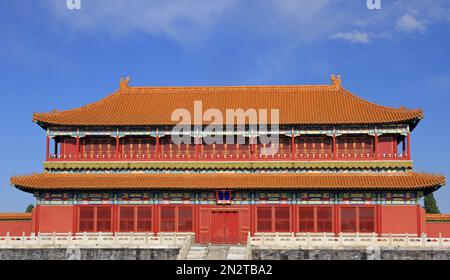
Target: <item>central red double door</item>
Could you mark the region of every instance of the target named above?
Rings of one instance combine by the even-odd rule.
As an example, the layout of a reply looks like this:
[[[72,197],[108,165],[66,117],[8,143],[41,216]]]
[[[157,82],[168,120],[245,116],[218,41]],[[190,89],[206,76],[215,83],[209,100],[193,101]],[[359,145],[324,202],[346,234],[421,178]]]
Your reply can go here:
[[[208,206],[204,206],[200,206],[199,211],[199,221],[196,236],[196,241],[202,243],[225,244],[236,244],[240,243],[243,244],[247,242],[248,234],[250,230],[250,206]]]
[[[238,211],[222,211],[212,211],[211,216],[211,243],[220,244],[234,244],[239,242],[239,220]]]

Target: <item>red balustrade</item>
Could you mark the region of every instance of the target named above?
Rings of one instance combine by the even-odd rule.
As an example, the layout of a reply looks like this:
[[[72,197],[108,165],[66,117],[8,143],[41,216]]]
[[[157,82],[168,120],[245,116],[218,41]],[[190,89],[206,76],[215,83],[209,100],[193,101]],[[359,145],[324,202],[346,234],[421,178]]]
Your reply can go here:
[[[218,153],[217,151],[209,153],[200,153],[197,158],[195,151],[191,152],[174,152],[160,153],[158,157],[154,154],[129,154],[121,153],[117,158],[115,154],[68,154],[60,155],[50,154],[47,161],[295,161],[326,161],[335,160],[340,161],[363,160],[404,160],[408,159],[407,154],[397,153],[388,153],[378,154],[377,158],[374,153],[338,153],[336,157],[331,153],[309,152],[303,152],[294,154],[285,152],[273,154],[251,153],[244,153],[226,152]]]
[[[393,137],[377,137],[370,139],[359,137],[336,137],[314,136],[312,137],[281,137],[278,145],[263,144],[258,141],[246,139],[244,144],[207,144],[195,141],[191,144],[174,144],[170,138],[158,138],[130,137],[126,139],[113,138],[105,139],[97,139],[93,137],[89,139],[64,139],[55,145],[55,153],[51,154],[49,150],[49,141],[47,141],[47,161],[326,161],[335,160],[339,161],[390,160],[406,160],[410,159],[408,152],[410,150],[409,137],[405,137],[407,141],[407,147],[403,148],[401,153],[397,152],[397,143]],[[406,146],[404,141],[402,146]]]

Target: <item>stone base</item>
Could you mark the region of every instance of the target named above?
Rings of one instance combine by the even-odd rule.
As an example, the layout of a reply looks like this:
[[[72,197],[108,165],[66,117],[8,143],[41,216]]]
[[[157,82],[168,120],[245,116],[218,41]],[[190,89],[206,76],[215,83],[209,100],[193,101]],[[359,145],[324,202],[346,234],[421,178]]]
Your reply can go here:
[[[74,248],[30,248],[22,249],[12,248],[0,249],[0,260],[176,260],[179,249],[175,248],[163,248],[159,249],[153,248],[81,248],[72,247]]]
[[[297,249],[252,249],[252,260],[450,260],[450,249],[416,248],[418,249],[408,248],[386,248],[369,247],[362,249]]]

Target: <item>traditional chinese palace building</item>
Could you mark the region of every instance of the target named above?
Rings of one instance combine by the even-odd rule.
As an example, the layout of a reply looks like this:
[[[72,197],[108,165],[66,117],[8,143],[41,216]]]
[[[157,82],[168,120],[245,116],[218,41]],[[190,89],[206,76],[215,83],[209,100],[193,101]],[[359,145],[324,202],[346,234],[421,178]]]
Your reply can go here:
[[[441,215],[427,217],[419,202],[420,198],[446,184],[443,176],[414,172],[411,152],[412,132],[423,117],[422,110],[386,107],[369,102],[351,93],[341,86],[340,77],[333,77],[331,85],[283,86],[175,87],[137,87],[129,85],[129,79],[122,80],[119,89],[104,99],[76,109],[34,114],[33,119],[46,133],[46,156],[43,173],[12,177],[11,184],[22,191],[32,193],[36,199],[36,205],[31,216],[17,216],[9,217],[29,221],[29,232],[152,232],[194,232],[198,243],[245,243],[248,235],[263,232],[326,232],[338,234],[342,232],[420,234],[427,231],[427,225],[436,221],[441,225],[450,220]],[[277,130],[251,130],[251,125],[264,124],[271,128],[276,124],[271,118],[254,123],[246,117],[240,124],[247,129],[211,132],[204,129],[212,120],[200,120],[187,136],[190,143],[176,143],[173,138],[178,120],[173,120],[172,113],[181,108],[193,113],[196,101],[201,101],[203,110],[216,109],[224,114],[227,109],[260,110],[279,109],[279,124]],[[207,143],[205,137],[222,133],[232,138],[243,137],[244,143]],[[260,152],[273,146],[260,140],[268,131],[279,138],[278,150],[271,154]],[[223,120],[220,125],[231,125]]]

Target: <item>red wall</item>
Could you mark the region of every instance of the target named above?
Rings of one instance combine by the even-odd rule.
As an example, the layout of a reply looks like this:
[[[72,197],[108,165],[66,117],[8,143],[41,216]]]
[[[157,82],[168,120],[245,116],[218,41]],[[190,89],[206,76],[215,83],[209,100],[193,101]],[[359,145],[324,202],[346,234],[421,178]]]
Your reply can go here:
[[[61,154],[66,155],[71,155],[75,156],[77,155],[77,151],[76,138],[70,137],[66,137],[62,140],[61,147]]]
[[[192,205],[193,209],[193,215],[192,219],[193,227],[198,242],[209,242],[214,234],[216,238],[224,224],[223,219],[228,219],[224,228],[232,227],[237,229],[237,240],[240,242],[245,242],[248,232],[254,233],[256,230],[257,219],[256,210],[258,206],[263,207],[273,206],[290,208],[290,231],[299,231],[298,214],[298,209],[305,206],[287,205],[267,205]],[[340,213],[342,207],[374,207],[375,213],[374,228],[376,232],[387,234],[402,234],[406,233],[415,234],[422,232],[436,233],[438,229],[450,233],[450,224],[441,226],[430,224],[425,224],[425,215],[422,207],[414,205],[378,205],[374,206],[364,205],[330,205],[333,209],[333,221],[332,231],[338,233],[341,229]],[[78,206],[64,206],[38,205],[33,211],[33,221],[28,221],[28,227],[26,232],[77,232],[77,226]],[[152,232],[160,232],[160,206],[154,206],[152,214]],[[113,231],[118,231],[119,208],[112,205],[112,225]],[[224,212],[231,213],[230,215],[213,214],[219,212]],[[24,230],[20,228],[20,234]]]
[[[416,234],[420,232],[425,230],[424,210],[419,206],[413,205],[409,206],[399,205],[384,205],[380,207],[381,216],[380,219],[381,227],[379,230],[383,233],[387,234],[391,233],[393,234],[400,233],[402,234],[407,233]]]
[[[382,157],[384,153],[386,155],[395,153],[395,150],[397,145],[395,140],[396,140],[395,136],[391,135],[383,135],[378,137],[378,152]]]
[[[427,236],[432,237],[439,237],[440,232],[442,237],[450,238],[450,223],[448,222],[427,222],[426,225],[426,230]]]
[[[0,221],[0,236],[6,236],[8,231],[9,232],[10,236],[21,236],[24,232],[27,236],[31,233],[32,225],[32,221],[30,220],[14,220],[10,221]]]
[[[35,222],[34,224],[36,232],[55,232],[59,233],[70,232],[74,232],[74,206],[59,206],[37,205],[34,215]]]

